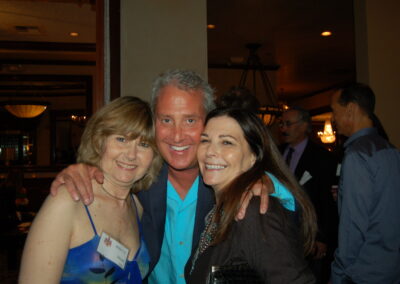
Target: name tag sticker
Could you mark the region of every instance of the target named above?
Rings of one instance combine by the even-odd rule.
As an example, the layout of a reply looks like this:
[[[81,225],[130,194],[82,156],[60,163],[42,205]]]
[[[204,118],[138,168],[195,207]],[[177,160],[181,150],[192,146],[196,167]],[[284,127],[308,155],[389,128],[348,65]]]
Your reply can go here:
[[[113,262],[117,265],[122,269],[124,269],[129,251],[130,250],[104,232],[102,232],[99,244],[97,250],[100,254],[101,254],[106,258]]]
[[[338,164],[336,171],[336,176],[340,176],[341,168],[341,164]]]
[[[307,171],[305,171],[299,182],[300,185],[303,185],[312,178],[311,174]]]

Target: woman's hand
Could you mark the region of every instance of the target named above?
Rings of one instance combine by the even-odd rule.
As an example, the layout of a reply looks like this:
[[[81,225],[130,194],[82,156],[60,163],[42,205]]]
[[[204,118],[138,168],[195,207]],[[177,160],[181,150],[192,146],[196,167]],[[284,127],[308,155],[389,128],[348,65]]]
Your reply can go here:
[[[327,253],[327,246],[326,244],[322,242],[316,241],[315,244],[314,251],[313,255],[314,259],[321,259],[325,257]]]
[[[97,167],[91,166],[84,164],[73,164],[63,170],[57,175],[55,179],[52,183],[50,189],[51,195],[55,196],[57,193],[60,186],[64,185],[67,189],[73,200],[77,201],[82,200],[84,204],[88,205],[93,202],[93,191],[92,184],[91,180],[94,178],[97,182],[102,184],[104,177],[102,172]]]
[[[269,197],[269,193],[273,192],[273,185],[271,179],[266,176],[262,176],[264,177],[258,181],[248,190],[242,194],[241,205],[235,219],[238,220],[242,220],[245,216],[246,211],[250,201],[253,196],[260,196],[261,201],[260,202],[260,214],[264,214],[267,212],[268,206]]]

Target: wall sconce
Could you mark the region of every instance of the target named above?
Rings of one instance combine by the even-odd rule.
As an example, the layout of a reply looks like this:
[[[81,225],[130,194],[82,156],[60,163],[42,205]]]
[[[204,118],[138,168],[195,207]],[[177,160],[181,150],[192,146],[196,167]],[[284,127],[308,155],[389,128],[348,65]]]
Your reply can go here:
[[[14,102],[5,102],[3,103],[3,107],[10,113],[15,116],[21,118],[33,118],[38,116],[42,114],[46,109],[49,104],[50,103],[43,102],[29,101],[31,102],[23,101],[16,101]]]
[[[71,115],[70,117],[72,121],[76,123],[81,126],[84,126],[88,118],[86,115]]]
[[[323,143],[332,143],[336,141],[335,133],[332,128],[331,122],[328,118],[326,121],[325,119],[324,130],[325,131],[319,131],[318,134],[319,137]]]

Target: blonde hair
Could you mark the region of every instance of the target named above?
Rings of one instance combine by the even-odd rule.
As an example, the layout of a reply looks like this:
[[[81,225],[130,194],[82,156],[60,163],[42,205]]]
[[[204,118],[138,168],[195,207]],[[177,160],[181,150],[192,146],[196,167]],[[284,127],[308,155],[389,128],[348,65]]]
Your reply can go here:
[[[89,164],[98,167],[104,150],[104,144],[108,136],[116,134],[125,136],[128,139],[133,140],[139,137],[150,145],[154,153],[153,161],[146,175],[140,180],[134,184],[133,190],[136,192],[140,190],[148,188],[155,180],[162,165],[162,159],[156,147],[154,129],[152,115],[150,107],[147,103],[136,97],[126,96],[114,100],[95,113],[89,120],[85,128],[78,151],[77,162]]]

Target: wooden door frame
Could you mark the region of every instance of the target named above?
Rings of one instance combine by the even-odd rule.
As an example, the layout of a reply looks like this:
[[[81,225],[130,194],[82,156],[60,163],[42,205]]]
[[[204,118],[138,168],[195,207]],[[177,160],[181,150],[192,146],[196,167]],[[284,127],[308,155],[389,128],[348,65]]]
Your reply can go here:
[[[96,5],[96,89],[93,95],[93,113],[104,105],[105,99],[105,82],[108,81],[110,90],[110,100],[120,97],[121,88],[120,61],[120,0],[97,0]],[[107,39],[109,50],[109,61],[106,65],[105,58],[105,48],[104,43],[106,39],[106,28],[105,23],[108,23],[108,35]],[[109,72],[105,72],[105,68],[109,68]],[[105,74],[109,74],[109,78],[105,78]],[[105,17],[107,13],[108,18],[106,21]]]

